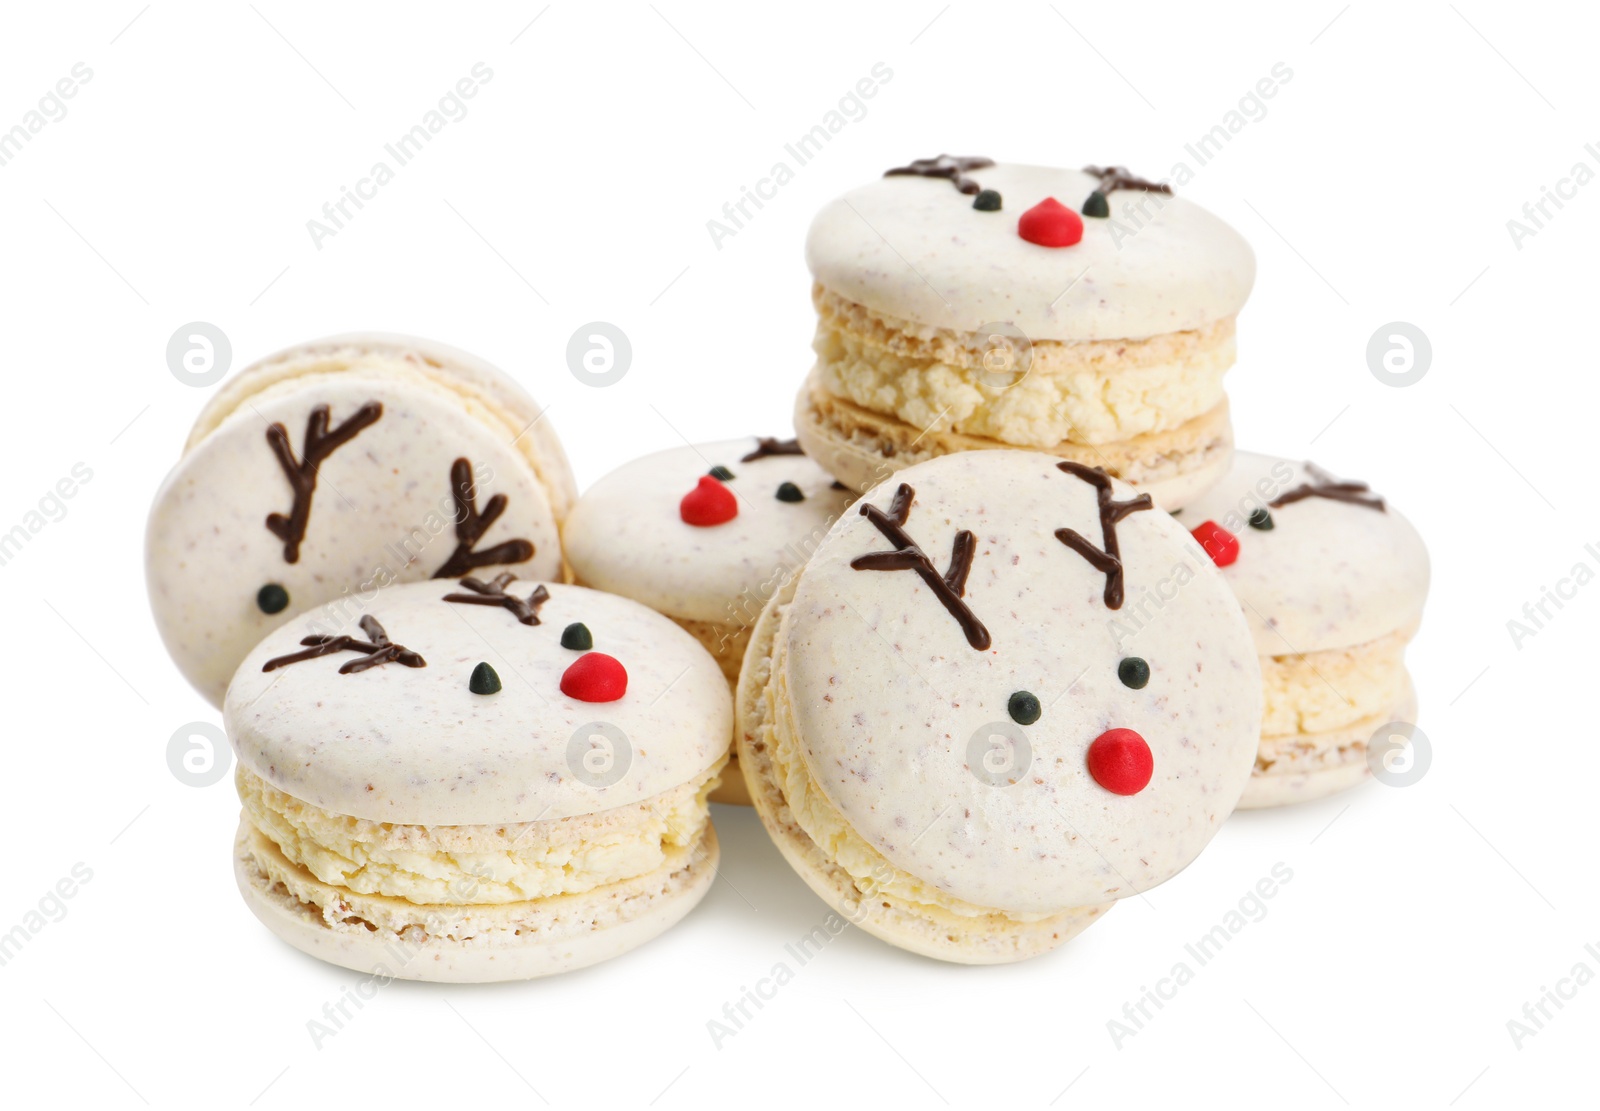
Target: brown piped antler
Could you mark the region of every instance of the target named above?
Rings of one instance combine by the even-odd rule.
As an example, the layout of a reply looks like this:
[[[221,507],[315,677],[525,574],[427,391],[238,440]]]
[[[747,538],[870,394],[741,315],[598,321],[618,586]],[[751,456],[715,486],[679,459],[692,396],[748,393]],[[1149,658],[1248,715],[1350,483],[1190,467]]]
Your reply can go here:
[[[296,564],[306,531],[320,464],[338,448],[382,417],[382,404],[369,401],[331,432],[328,427],[330,411],[328,405],[320,405],[312,409],[308,416],[301,458],[296,460],[290,446],[287,431],[281,422],[271,424],[267,429],[266,438],[291,486],[293,502],[290,514],[270,513],[266,519],[266,527],[284,543],[283,555],[286,562]]]
[[[857,570],[895,571],[908,569],[916,572],[961,626],[968,642],[974,649],[987,650],[991,643],[990,633],[963,599],[966,582],[975,552],[975,535],[969,530],[962,530],[954,537],[949,568],[941,577],[930,558],[904,529],[914,498],[914,490],[903,482],[898,488],[888,513],[870,504],[863,504],[860,511],[896,548],[890,551],[868,553],[852,560],[851,567]]]

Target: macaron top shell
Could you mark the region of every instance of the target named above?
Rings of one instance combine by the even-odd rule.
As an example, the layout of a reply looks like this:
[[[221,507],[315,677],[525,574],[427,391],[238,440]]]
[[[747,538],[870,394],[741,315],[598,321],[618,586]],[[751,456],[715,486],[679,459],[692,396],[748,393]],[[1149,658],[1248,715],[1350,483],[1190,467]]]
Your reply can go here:
[[[1352,647],[1399,630],[1412,629],[1420,620],[1430,580],[1430,562],[1424,543],[1414,527],[1384,498],[1382,507],[1312,495],[1273,508],[1270,503],[1306,485],[1323,486],[1332,476],[1299,463],[1252,452],[1236,452],[1228,475],[1211,490],[1185,506],[1179,520],[1191,529],[1210,519],[1235,535],[1239,546],[1238,557],[1221,571],[1240,601],[1260,655],[1277,656]],[[1271,515],[1272,529],[1250,527],[1250,513],[1262,509]],[[1359,496],[1368,501],[1380,499],[1383,491],[1368,491]]]
[[[760,445],[756,436],[661,451],[629,462],[599,480],[583,494],[563,529],[567,555],[576,575],[587,585],[627,596],[679,619],[737,625],[752,621],[782,575],[805,561],[832,523],[856,497],[852,491],[835,489],[832,477],[803,454],[767,454],[745,461]],[[735,496],[736,516],[720,524],[699,526],[684,521],[679,503],[713,467],[723,467],[733,475],[722,483]]]
[[[1034,340],[1078,341],[1144,337],[1197,328],[1238,312],[1249,295],[1255,275],[1254,255],[1246,241],[1223,221],[1184,197],[1125,190],[1111,193],[1109,218],[1083,217],[1082,241],[1068,247],[1042,247],[1018,235],[1018,218],[1049,197],[1077,212],[1098,185],[1098,178],[1077,170],[1009,164],[967,170],[966,176],[1003,196],[1001,211],[981,211],[948,180],[918,176],[883,176],[823,206],[811,225],[805,249],[815,280],[836,293],[899,320],[970,333],[988,324],[1010,323]]]
[[[808,772],[844,820],[891,864],[968,903],[1012,912],[1047,913],[1124,898],[1171,878],[1198,854],[1233,808],[1249,776],[1259,736],[1260,696],[1258,662],[1236,602],[1202,550],[1172,518],[1158,510],[1130,511],[1117,524],[1125,597],[1117,609],[1106,604],[1107,576],[1055,534],[1070,528],[1099,548],[1104,542],[1095,486],[1042,454],[993,450],[954,454],[907,468],[862,499],[889,514],[901,483],[915,492],[903,528],[945,577],[960,530],[972,531],[973,553],[961,600],[988,636],[982,649],[919,571],[851,564],[898,546],[857,511],[841,517],[801,576],[781,634],[789,710]],[[1151,751],[1154,772],[1144,788],[1122,795],[1097,782],[1088,765],[1090,744],[1113,729],[1134,730]],[[1133,690],[1118,674],[1128,656],[1146,661],[1149,681]],[[1136,497],[1130,486],[1112,482],[1116,501]]]
[[[467,592],[453,580],[398,585],[379,592],[360,608],[333,603],[274,631],[244,659],[229,689],[223,717],[238,760],[276,788],[328,811],[376,821],[421,825],[462,825],[561,819],[639,802],[697,777],[723,758],[732,726],[728,685],[713,657],[671,620],[627,599],[575,586],[543,584],[550,597],[536,609],[539,625],[526,625],[507,607],[444,601],[445,594]],[[340,668],[364,657],[360,650],[345,650],[263,671],[269,660],[300,652],[304,636],[349,635],[366,641],[358,614],[375,618],[390,641],[422,657],[424,667],[389,662],[346,674]],[[563,693],[563,676],[586,652],[561,647],[563,630],[581,622],[592,634],[593,650],[616,659],[626,671],[626,692],[613,702],[587,702]],[[475,694],[470,683],[479,663],[489,663],[502,685],[494,694]],[[540,584],[516,579],[505,592],[526,600]]]
[[[457,528],[465,515],[456,493],[457,461],[465,459],[474,513],[487,516],[498,497],[505,507],[471,546],[474,553],[501,551],[502,562],[527,578],[560,578],[562,563],[555,501],[568,501],[565,457],[538,457],[558,481],[542,480],[516,436],[514,411],[489,408],[479,383],[494,373],[429,365],[408,348],[334,346],[268,360],[223,388],[230,405],[214,400],[201,416],[189,445],[155,497],[146,534],[146,577],[156,623],[172,656],[191,683],[220,706],[226,683],[248,649],[270,630],[330,599],[431,576],[448,563],[461,541]],[[278,424],[294,470],[305,465],[310,421],[325,408],[325,434],[339,441],[309,468],[315,487],[300,497],[269,431]],[[267,523],[272,515],[291,518],[303,503],[303,530],[283,521],[296,536],[293,546]],[[481,564],[477,572],[492,576],[497,565]],[[520,394],[512,382],[501,379],[502,389]]]

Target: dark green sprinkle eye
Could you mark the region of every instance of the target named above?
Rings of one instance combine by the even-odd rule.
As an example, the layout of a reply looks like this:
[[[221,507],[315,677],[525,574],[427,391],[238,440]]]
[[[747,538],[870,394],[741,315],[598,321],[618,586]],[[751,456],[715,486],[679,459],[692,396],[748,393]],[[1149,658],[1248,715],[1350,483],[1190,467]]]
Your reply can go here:
[[[1013,720],[1022,725],[1031,725],[1040,718],[1042,711],[1038,698],[1030,692],[1019,691],[1012,694],[1008,702],[1008,711]]]
[[[486,662],[479,662],[472,672],[469,681],[469,690],[473,693],[479,695],[489,695],[499,692],[502,688],[501,682],[495,670]]]
[[[1255,509],[1248,518],[1248,525],[1256,530],[1269,531],[1275,527],[1273,519],[1270,513],[1265,507]]]
[[[784,482],[777,488],[776,495],[778,500],[791,503],[797,503],[804,500],[804,495],[793,482]]]
[[[983,189],[977,195],[973,204],[973,208],[980,211],[1000,211],[1002,207],[1002,196],[998,191],[991,189]]]
[[[720,464],[715,466],[710,470],[709,474],[720,481],[726,482],[732,480],[735,476],[733,472],[726,467]]]
[[[1124,685],[1132,689],[1142,689],[1148,683],[1150,676],[1150,667],[1144,659],[1137,657],[1128,657],[1121,660],[1118,669],[1118,677]]]
[[[1087,198],[1082,208],[1082,215],[1094,218],[1109,218],[1109,207],[1107,197],[1101,192],[1095,189]]]
[[[288,593],[284,587],[275,583],[268,583],[260,588],[256,598],[257,604],[261,611],[267,614],[277,614],[286,609],[290,600]]]
[[[563,648],[581,651],[587,651],[593,648],[593,639],[590,631],[583,623],[574,623],[567,626],[563,631],[560,642]]]

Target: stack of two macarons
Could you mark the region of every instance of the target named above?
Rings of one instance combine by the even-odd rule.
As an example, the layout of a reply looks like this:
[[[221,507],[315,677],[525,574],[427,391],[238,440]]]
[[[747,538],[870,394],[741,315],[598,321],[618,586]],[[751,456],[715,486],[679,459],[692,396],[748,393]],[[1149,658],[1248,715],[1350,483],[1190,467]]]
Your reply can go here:
[[[287,350],[237,375],[202,413],[182,457],[157,496],[147,531],[147,576],[157,627],[179,668],[224,713],[243,810],[235,844],[235,874],[247,904],[278,936],[337,965],[389,977],[460,982],[524,978],[581,967],[632,949],[678,922],[710,888],[719,855],[707,800],[727,760],[732,716],[729,686],[715,659],[683,628],[640,603],[567,583],[559,532],[577,497],[562,449],[537,405],[514,382],[481,360],[434,343],[394,336],[349,336]]]
[[[1236,230],[1163,184],[1116,167],[1076,170],[995,163],[986,158],[941,156],[896,167],[822,208],[811,227],[806,246],[818,318],[814,366],[796,398],[798,441],[825,469],[855,490],[866,491],[910,465],[964,451],[1022,448],[1093,466],[1152,494],[1156,504],[1180,517],[1235,591],[1255,635],[1263,674],[1263,729],[1256,775],[1242,805],[1268,806],[1316,798],[1358,782],[1368,774],[1368,742],[1390,725],[1414,721],[1415,701],[1402,660],[1428,590],[1428,558],[1419,536],[1394,506],[1364,483],[1336,478],[1312,464],[1235,451],[1223,378],[1234,361],[1236,321],[1256,278],[1253,252]],[[1162,597],[1135,599],[1137,611],[1160,610]],[[1122,623],[1162,619],[1136,612]]]

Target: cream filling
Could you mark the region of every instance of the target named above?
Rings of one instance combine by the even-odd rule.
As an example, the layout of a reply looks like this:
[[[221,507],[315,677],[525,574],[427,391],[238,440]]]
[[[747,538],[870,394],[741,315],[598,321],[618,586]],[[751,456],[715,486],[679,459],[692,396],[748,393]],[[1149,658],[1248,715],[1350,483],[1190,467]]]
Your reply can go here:
[[[763,694],[769,731],[768,748],[774,778],[795,822],[828,861],[845,871],[866,899],[887,899],[966,919],[996,916],[1015,922],[1037,922],[1055,917],[1062,912],[1022,913],[980,906],[953,897],[893,864],[859,835],[822,793],[808,769],[798,743],[785,676],[786,641],[780,629],[773,648],[771,674]]]
[[[289,859],[323,882],[358,894],[379,895],[432,905],[499,905],[585,892],[652,873],[701,839],[709,820],[708,795],[718,782],[720,764],[689,782],[638,803],[579,817],[497,825],[423,826],[378,822],[330,812],[283,793],[241,765],[235,778],[247,819]]]
[[[1353,647],[1292,655],[1261,657],[1264,704],[1262,731],[1264,737],[1322,733],[1341,728],[1388,710],[1398,703],[1408,686],[1403,662],[1404,650],[1414,631],[1408,628]]]
[[[1234,318],[1225,318],[1196,331],[1174,332],[1139,340],[1068,342],[1041,340],[1030,343],[1026,372],[1019,374],[1003,361],[1008,352],[985,335],[952,332],[885,317],[819,287],[814,294],[820,322],[813,342],[825,391],[928,432],[957,432],[1026,447],[1051,447],[1064,441],[1098,445],[1173,430],[1218,406],[1224,400],[1223,377],[1235,359]]]

